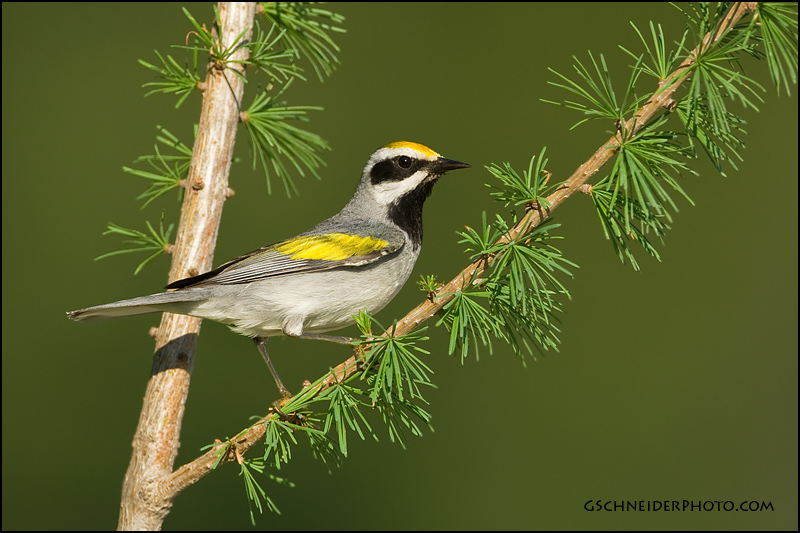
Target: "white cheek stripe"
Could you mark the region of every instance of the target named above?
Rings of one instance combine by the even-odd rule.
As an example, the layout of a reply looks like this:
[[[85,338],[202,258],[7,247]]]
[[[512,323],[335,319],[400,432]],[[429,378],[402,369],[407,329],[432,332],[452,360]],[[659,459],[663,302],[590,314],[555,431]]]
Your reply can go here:
[[[400,198],[409,192],[417,188],[425,179],[429,174],[423,170],[419,170],[412,175],[400,181],[388,181],[378,184],[373,187],[373,194],[376,201],[379,205],[386,206]]]

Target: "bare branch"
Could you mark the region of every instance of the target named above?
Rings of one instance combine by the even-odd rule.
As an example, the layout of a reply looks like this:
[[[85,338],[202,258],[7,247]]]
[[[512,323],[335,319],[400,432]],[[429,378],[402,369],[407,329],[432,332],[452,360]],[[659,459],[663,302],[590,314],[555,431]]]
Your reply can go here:
[[[172,474],[173,464],[178,451],[180,432],[194,359],[194,355],[201,319],[187,316],[165,313],[156,335],[156,351],[137,429],[133,441],[133,454],[124,482],[118,528],[122,530],[158,530],[178,491],[165,489],[161,481]],[[223,206],[228,188],[228,179],[240,110],[237,102],[241,101],[244,83],[239,77],[224,69],[210,68],[204,83],[202,110],[185,195],[169,278],[169,282],[210,270]],[[225,47],[231,43],[246,29],[246,40],[251,37],[255,8],[254,3],[219,3],[220,28],[213,28]],[[230,59],[245,59],[249,51],[242,46]],[[243,68],[238,64],[230,64],[230,68]]]

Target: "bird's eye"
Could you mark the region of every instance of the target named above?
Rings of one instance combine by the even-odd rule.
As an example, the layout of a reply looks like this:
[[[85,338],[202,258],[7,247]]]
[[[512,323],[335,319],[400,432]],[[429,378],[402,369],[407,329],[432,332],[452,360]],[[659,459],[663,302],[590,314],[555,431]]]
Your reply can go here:
[[[398,161],[398,165],[402,168],[410,168],[412,164],[412,160],[410,157],[406,156],[400,156],[397,161]]]

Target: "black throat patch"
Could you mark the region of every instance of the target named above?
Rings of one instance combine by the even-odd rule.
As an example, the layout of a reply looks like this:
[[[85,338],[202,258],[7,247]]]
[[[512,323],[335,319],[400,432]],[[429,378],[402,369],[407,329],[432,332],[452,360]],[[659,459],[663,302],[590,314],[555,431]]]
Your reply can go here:
[[[423,204],[430,195],[434,186],[436,179],[431,179],[422,183],[413,190],[409,192],[398,200],[389,205],[388,214],[390,219],[409,235],[413,249],[416,250],[421,246],[423,234],[422,215]]]

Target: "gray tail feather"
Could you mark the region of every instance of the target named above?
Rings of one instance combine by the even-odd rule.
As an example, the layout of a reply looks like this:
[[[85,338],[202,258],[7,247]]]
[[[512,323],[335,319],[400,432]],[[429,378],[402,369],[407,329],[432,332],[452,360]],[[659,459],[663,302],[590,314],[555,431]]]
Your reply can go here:
[[[68,317],[75,321],[89,321],[157,312],[172,312],[185,314],[194,307],[195,302],[206,300],[210,296],[207,290],[198,289],[182,290],[155,294],[67,312]]]

